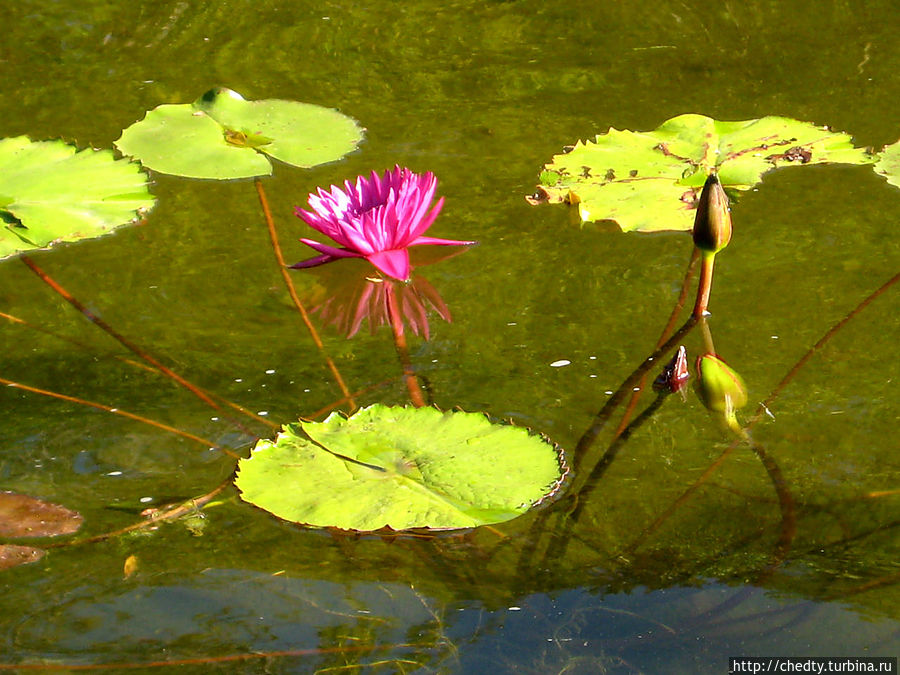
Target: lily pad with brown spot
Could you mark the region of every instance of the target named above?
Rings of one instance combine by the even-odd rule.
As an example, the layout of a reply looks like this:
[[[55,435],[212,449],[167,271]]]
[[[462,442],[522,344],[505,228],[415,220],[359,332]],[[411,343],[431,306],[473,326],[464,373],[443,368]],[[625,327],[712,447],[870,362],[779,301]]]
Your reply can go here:
[[[692,229],[698,195],[708,176],[715,172],[724,188],[732,190],[748,190],[760,182],[766,172],[783,167],[813,165],[826,163],[871,164],[876,158],[863,148],[855,147],[849,135],[806,122],[774,116],[738,121],[719,121],[702,115],[686,114],[668,120],[655,130],[647,132],[620,131],[612,128],[590,140],[572,145],[544,166],[537,191],[527,199],[531,204],[564,203],[577,206],[580,221],[614,221],[624,231],[688,231]],[[882,156],[881,172],[890,177],[890,152]]]

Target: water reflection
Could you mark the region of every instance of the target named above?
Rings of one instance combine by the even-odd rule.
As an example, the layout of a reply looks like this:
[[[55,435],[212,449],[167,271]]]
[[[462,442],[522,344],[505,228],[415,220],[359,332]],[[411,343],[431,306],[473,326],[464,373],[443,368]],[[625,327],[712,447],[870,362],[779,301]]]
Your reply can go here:
[[[418,408],[428,404],[423,393],[429,389],[422,386],[410,358],[406,335],[407,328],[417,335],[429,341],[431,335],[429,313],[435,313],[447,322],[452,322],[449,308],[435,288],[420,274],[411,274],[408,280],[402,281],[383,275],[374,275],[359,272],[343,275],[337,283],[324,285],[320,290],[320,297],[312,299],[312,311],[350,338],[356,335],[364,323],[368,323],[370,333],[374,334],[380,325],[388,325],[392,332],[394,345],[402,370],[411,403]],[[458,255],[460,251],[436,256],[419,263],[418,267]]]
[[[364,271],[353,275],[343,276],[339,285],[328,289],[328,296],[312,306],[311,311],[318,314],[325,323],[332,326],[348,338],[354,337],[365,324],[370,332],[373,336],[381,325],[391,326],[391,309],[394,305],[400,310],[401,324],[427,341],[431,337],[429,314],[434,313],[446,322],[452,322],[450,310],[434,286],[423,276],[414,273],[409,283],[368,275]]]

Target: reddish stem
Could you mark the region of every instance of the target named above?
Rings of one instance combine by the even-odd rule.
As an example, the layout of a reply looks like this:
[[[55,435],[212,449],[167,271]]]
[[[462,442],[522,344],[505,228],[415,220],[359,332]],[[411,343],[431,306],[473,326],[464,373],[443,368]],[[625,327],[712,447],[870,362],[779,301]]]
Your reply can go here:
[[[693,316],[697,319],[703,318],[707,311],[712,283],[715,254],[706,251],[702,252],[701,269],[696,302],[693,311]]]
[[[743,429],[748,431],[757,424],[774,401],[802,368],[838,331],[872,302],[900,280],[900,274],[896,274],[868,296],[843,318],[829,329],[801,358],[782,379],[760,405]],[[713,474],[725,461],[744,439],[737,439],[730,444],[706,469],[700,477],[690,486],[626,548],[626,552],[634,552],[653,533],[703,486]]]
[[[357,406],[349,390],[335,364],[325,351],[324,345],[310,319],[309,315],[297,293],[287,268],[278,239],[276,228],[261,180],[257,177],[255,184],[261,206],[263,211],[274,253],[284,282],[291,298],[310,334],[316,346],[324,358],[329,369],[344,398],[353,410]]]
[[[209,440],[139,415],[98,403],[59,393],[30,386],[0,377],[0,384],[38,394],[91,407],[147,424],[163,430],[197,442],[209,448],[214,448],[237,459],[239,455]]]
[[[415,407],[424,407],[426,404],[410,361],[401,315],[392,281],[383,282],[389,284],[386,295],[389,313],[395,346],[403,369],[404,376],[411,401]]]
[[[194,665],[203,665],[249,661],[261,661],[277,658],[316,656],[331,654],[358,653],[376,652],[396,648],[414,646],[400,644],[398,645],[353,645],[334,647],[281,650],[266,652],[252,652],[237,654],[137,662],[82,664],[45,663],[37,664],[0,664],[0,670],[21,671],[87,671],[110,670],[131,670],[157,668],[170,669],[177,666]]]
[[[154,528],[161,522],[175,520],[189,513],[199,511],[217,495],[232,484],[232,476],[230,476],[210,492],[204,495],[192,498],[182,503],[168,506],[154,511],[143,519],[125,527],[112,531],[78,539],[47,544],[44,548],[51,549],[60,549],[104,541],[127,533],[150,528]]]
[[[91,351],[92,347],[66,336],[54,332],[33,324],[23,319],[0,311],[0,317],[28,328],[67,342],[83,350]],[[196,387],[202,392],[211,397],[215,397],[220,403],[273,428],[280,426],[268,419],[259,415],[236,403],[221,398],[201,388]],[[134,367],[153,373],[161,373],[158,369],[150,365],[119,354],[109,354],[108,356]]]
[[[668,321],[661,334],[655,346],[657,350],[664,344],[674,330],[677,319],[685,304],[690,284],[700,252],[695,246],[683,279],[682,286],[677,300],[673,308]],[[621,435],[628,426],[634,411],[644,390],[647,378],[646,373],[641,379],[630,399],[622,418],[614,433],[613,442]]]
[[[27,256],[21,256],[21,261],[58,294],[79,311],[89,320],[104,331],[137,356],[186,389],[213,408],[217,410],[222,409],[213,399],[196,386],[161,363],[115,330],[101,318],[93,313],[82,303],[73,296]]]

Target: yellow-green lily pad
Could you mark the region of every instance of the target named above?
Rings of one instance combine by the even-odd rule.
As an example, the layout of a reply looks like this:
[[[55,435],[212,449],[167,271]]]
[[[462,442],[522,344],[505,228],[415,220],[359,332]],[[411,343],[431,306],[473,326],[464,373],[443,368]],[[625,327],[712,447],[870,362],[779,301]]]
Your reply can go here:
[[[567,471],[563,453],[555,445],[521,427],[492,423],[483,413],[443,412],[433,408],[390,407],[378,404],[357,411],[349,419],[335,412],[322,423],[302,422],[286,426],[274,441],[260,440],[248,458],[240,461],[235,482],[243,499],[285,520],[317,527],[334,527],[348,530],[371,531],[389,528],[396,530],[469,528],[513,519],[558,492]]]
[[[138,164],[122,159],[116,159],[110,150],[79,149],[62,141],[33,141],[25,136],[0,139],[0,259],[61,242],[70,242],[104,235],[123,225],[134,223],[156,203],[149,191],[146,175]]]
[[[855,147],[849,135],[790,118],[771,116],[750,120],[726,122],[695,114],[684,114],[671,119],[652,132],[619,131],[613,128],[590,141],[576,143],[568,152],[554,156],[542,172],[537,192],[528,199],[532,203],[565,203],[577,205],[582,222],[606,220],[615,221],[623,231],[692,230],[697,196],[709,174],[716,171],[722,185],[728,189],[747,190],[759,183],[764,173],[780,167],[831,163],[868,164],[876,159],[864,149]]]
[[[337,160],[355,149],[363,137],[363,129],[351,118],[333,109],[307,103],[275,99],[249,101],[228,88],[214,88],[190,104],[165,104],[147,112],[144,118],[125,129],[115,145],[123,153],[134,157],[147,167],[157,172],[187,177],[214,179],[231,179],[269,175],[272,171],[270,157],[298,167],[307,168]]]

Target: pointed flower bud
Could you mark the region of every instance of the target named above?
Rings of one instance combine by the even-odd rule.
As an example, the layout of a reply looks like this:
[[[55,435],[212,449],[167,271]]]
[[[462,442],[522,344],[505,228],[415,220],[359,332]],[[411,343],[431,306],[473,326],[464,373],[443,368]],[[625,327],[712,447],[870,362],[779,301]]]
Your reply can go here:
[[[732,231],[732,223],[728,198],[715,173],[711,173],[708,177],[702,190],[698,204],[693,229],[693,238],[695,246],[702,251],[712,253],[717,253],[726,247],[731,239]]]
[[[711,353],[707,353],[697,359],[697,372],[699,377],[697,386],[700,397],[706,407],[715,412],[722,412],[728,414],[746,405],[747,401],[747,393],[745,384],[741,376],[716,355]]]
[[[655,391],[660,392],[667,391],[671,393],[677,393],[682,390],[690,377],[688,366],[686,349],[683,345],[678,348],[677,352],[654,381],[652,386]]]

